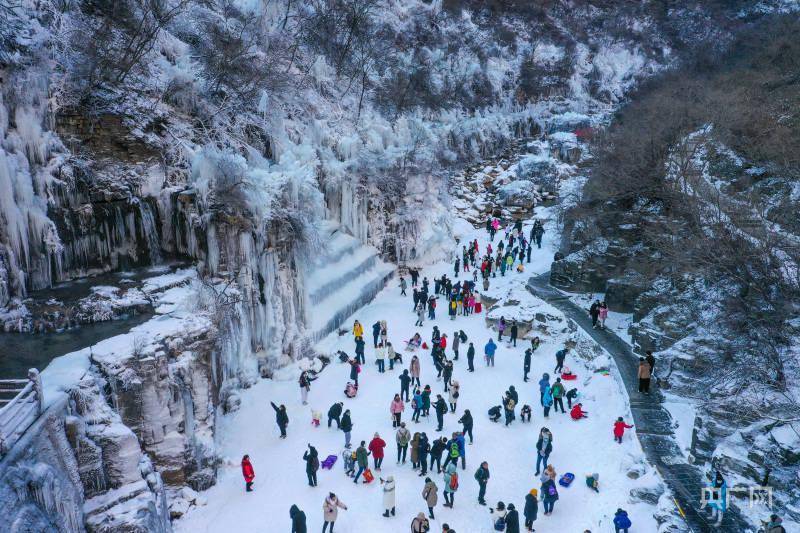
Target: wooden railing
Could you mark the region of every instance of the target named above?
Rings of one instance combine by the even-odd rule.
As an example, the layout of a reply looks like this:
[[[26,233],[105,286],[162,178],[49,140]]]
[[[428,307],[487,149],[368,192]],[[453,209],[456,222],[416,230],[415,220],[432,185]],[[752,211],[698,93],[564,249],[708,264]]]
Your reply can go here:
[[[0,422],[0,455],[5,455],[42,412],[43,402],[43,395],[40,376],[38,370],[30,369],[28,373],[28,379],[12,379],[0,380]]]

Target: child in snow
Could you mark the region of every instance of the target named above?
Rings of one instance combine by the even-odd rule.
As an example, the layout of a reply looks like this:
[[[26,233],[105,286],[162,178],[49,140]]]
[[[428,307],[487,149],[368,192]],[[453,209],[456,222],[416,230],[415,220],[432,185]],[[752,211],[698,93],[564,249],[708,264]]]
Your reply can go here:
[[[590,475],[586,474],[586,485],[591,489],[599,493],[599,473],[594,473]]]
[[[524,404],[521,410],[521,421],[524,422],[530,422],[531,420],[532,412],[531,408],[528,404]]]
[[[319,427],[322,415],[320,411],[312,409],[311,412],[312,417],[312,421],[311,422],[314,427]]]
[[[497,422],[501,416],[501,406],[498,405],[493,407],[488,410],[488,414],[492,422]]]
[[[624,421],[623,417],[618,417],[617,421],[614,423],[613,432],[615,441],[621,444],[625,429],[629,429],[633,427],[633,425],[627,425]]]
[[[350,452],[349,450],[345,450],[342,454],[343,460],[343,464],[345,472],[348,477],[353,477],[355,474],[356,456],[355,452]]]
[[[573,420],[579,420],[583,418],[588,418],[588,413],[582,410],[582,403],[578,403],[571,409],[570,414]]]
[[[353,398],[356,396],[358,388],[352,382],[348,382],[344,391],[345,395],[349,398]]]
[[[249,459],[249,455],[244,455],[241,464],[242,471],[246,484],[246,491],[251,493],[253,481],[255,477],[254,470],[251,463]]]

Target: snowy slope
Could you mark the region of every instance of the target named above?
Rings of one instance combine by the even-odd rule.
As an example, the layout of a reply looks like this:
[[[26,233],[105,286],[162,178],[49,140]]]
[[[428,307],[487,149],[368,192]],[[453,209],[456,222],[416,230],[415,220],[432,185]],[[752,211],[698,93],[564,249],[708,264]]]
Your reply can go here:
[[[307,513],[309,530],[316,530],[322,523],[322,501],[329,491],[335,492],[350,509],[340,512],[335,530],[342,532],[379,531],[405,531],[415,514],[426,509],[420,496],[424,482],[409,465],[395,465],[394,437],[388,407],[394,393],[399,392],[398,369],[378,375],[368,347],[366,364],[360,376],[361,388],[357,399],[346,399],[342,392],[349,375],[349,367],[335,361],[313,384],[308,407],[301,404],[296,381],[299,370],[296,366],[286,368],[274,381],[263,381],[243,392],[240,411],[223,418],[221,450],[226,460],[217,484],[206,493],[209,505],[192,511],[174,524],[179,532],[216,532],[235,524],[238,531],[281,531],[290,529],[288,509],[294,503]],[[516,349],[501,344],[495,368],[485,368],[480,355],[488,338],[497,334],[487,328],[484,313],[451,321],[446,317],[433,321],[450,337],[455,329],[463,329],[477,348],[476,373],[467,373],[464,345],[453,376],[462,386],[456,415],[446,414],[444,433],[436,434],[434,416],[417,424],[410,422],[410,409],[402,416],[411,431],[425,431],[430,438],[461,429],[456,420],[469,407],[475,420],[475,444],[467,447],[467,471],[459,471],[461,479],[454,510],[442,508],[442,494],[431,529],[438,532],[445,521],[459,532],[490,531],[491,523],[487,509],[476,504],[477,486],[471,475],[483,459],[489,462],[491,474],[486,502],[513,502],[521,512],[526,492],[540,484],[534,473],[536,436],[543,424],[554,432],[554,451],[550,459],[559,474],[573,472],[577,479],[571,488],[562,489],[553,516],[543,517],[541,505],[537,528],[542,531],[608,530],[616,507],[627,508],[638,531],[655,531],[654,506],[628,503],[630,489],[660,485],[658,475],[645,464],[639,442],[629,433],[621,446],[612,441],[611,426],[617,416],[629,416],[626,398],[615,377],[592,373],[585,363],[570,358],[567,363],[579,376],[579,386],[590,418],[577,422],[560,413],[543,420],[536,382],[543,372],[553,371],[554,353],[570,336],[566,327],[554,328],[534,357],[530,383],[522,383],[523,340]],[[388,444],[381,476],[394,475],[397,482],[397,518],[383,519],[379,485],[355,485],[344,475],[340,457],[332,471],[320,470],[318,488],[308,488],[302,456],[308,442],[318,448],[322,457],[343,452],[343,433],[326,427],[314,428],[310,425],[311,408],[326,413],[332,402],[343,401],[352,414],[354,447],[378,431]],[[410,297],[401,297],[395,286],[384,289],[374,302],[355,313],[352,318],[368,325],[379,319],[388,320],[390,341],[398,347],[417,330],[429,339],[432,323],[415,329]],[[509,429],[488,420],[486,412],[512,383],[519,391],[521,404],[530,404],[535,411],[531,425],[516,420]],[[548,222],[544,250],[535,250],[527,273],[546,271],[552,256],[553,224]],[[287,404],[290,420],[287,440],[280,440],[269,401]],[[491,280],[496,290],[522,294],[528,274],[516,274]],[[238,462],[243,454],[249,454],[257,474],[254,493],[245,493]],[[317,345],[323,353],[341,349],[353,354],[352,336],[330,335]],[[437,382],[429,354],[421,351],[422,383],[431,385],[434,394],[443,393],[442,382]],[[582,482],[585,473],[600,473],[600,494],[591,493]],[[423,271],[429,279],[452,271],[451,264],[439,263]],[[476,238],[485,249],[486,233],[476,229],[469,238]],[[644,474],[633,481],[626,474],[632,469]],[[434,473],[429,476],[443,489],[442,477]],[[404,351],[404,369],[412,356]]]

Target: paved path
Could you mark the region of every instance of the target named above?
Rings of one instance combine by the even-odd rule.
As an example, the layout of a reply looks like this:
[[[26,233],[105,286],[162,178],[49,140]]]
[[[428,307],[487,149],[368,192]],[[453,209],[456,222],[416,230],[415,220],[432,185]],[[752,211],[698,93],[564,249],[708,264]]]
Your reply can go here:
[[[649,395],[643,395],[638,392],[638,357],[632,351],[629,345],[612,332],[593,329],[588,312],[569,300],[565,294],[549,285],[549,272],[530,278],[526,287],[531,293],[556,307],[583,329],[614,358],[629,396],[636,432],[648,459],[657,469],[669,487],[684,515],[688,528],[695,533],[717,531],[743,533],[752,530],[735,510],[729,509],[721,525],[717,527],[710,523],[706,511],[700,509],[701,489],[705,484],[705,479],[697,469],[684,461],[671,426],[671,416],[662,404],[664,398],[657,389]]]

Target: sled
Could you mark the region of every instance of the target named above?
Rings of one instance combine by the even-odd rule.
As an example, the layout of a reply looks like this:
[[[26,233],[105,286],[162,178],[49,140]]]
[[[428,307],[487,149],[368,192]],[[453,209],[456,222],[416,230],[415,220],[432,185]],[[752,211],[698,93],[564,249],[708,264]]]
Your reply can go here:
[[[363,474],[365,483],[369,483],[373,481],[374,480],[374,476],[370,469],[366,469]]]
[[[559,485],[563,486],[564,487],[569,487],[574,480],[574,474],[568,472],[564,474],[563,474],[559,480]]]
[[[482,303],[478,302],[476,302],[474,308],[474,313],[481,313],[482,307]]]
[[[561,376],[562,380],[568,381],[577,380],[577,375],[572,373],[568,374],[562,373]]]
[[[337,456],[335,455],[329,455],[323,462],[322,460],[321,467],[324,469],[328,469],[328,470],[332,469],[335,464],[337,460]]]

